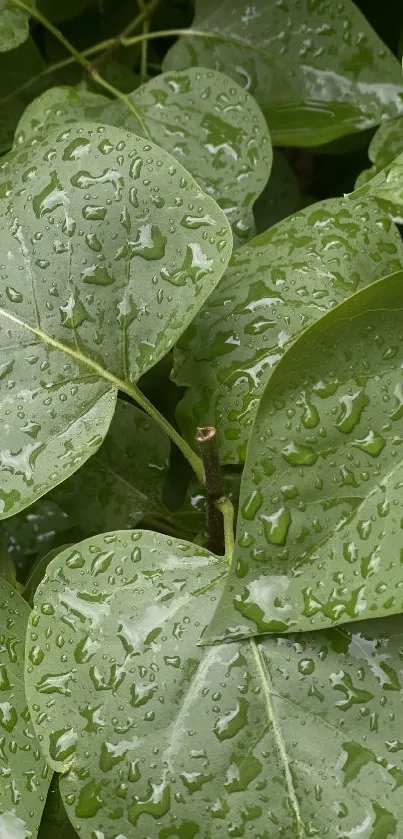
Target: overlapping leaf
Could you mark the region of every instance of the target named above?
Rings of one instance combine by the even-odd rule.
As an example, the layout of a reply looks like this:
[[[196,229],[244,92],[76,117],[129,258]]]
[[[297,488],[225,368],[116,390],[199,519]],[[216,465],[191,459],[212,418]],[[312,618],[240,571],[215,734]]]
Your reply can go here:
[[[26,630],[30,609],[17,592],[4,580],[0,579],[0,795],[0,836],[5,839],[35,839],[52,773],[47,769],[32,727],[26,703],[24,688],[24,649]]]
[[[206,192],[214,197],[227,214],[238,243],[253,235],[252,204],[263,189],[269,177],[272,160],[272,150],[266,123],[254,99],[227,76],[216,71],[198,68],[179,72],[161,74],[130,94],[129,99],[133,112],[121,101],[112,102],[102,96],[91,94],[83,88],[53,88],[30,104],[19,123],[16,133],[16,144],[21,144],[33,135],[61,124],[90,119],[126,128],[150,139],[169,152],[187,168]]]
[[[0,514],[3,518],[17,512],[74,472],[101,445],[113,414],[117,387],[136,395],[133,383],[169,350],[216,284],[228,262],[233,241],[227,219],[212,199],[203,193],[189,173],[166,152],[141,138],[112,127],[85,124],[48,133],[8,156],[0,169],[1,192],[0,217],[1,242],[0,333],[1,360],[0,377],[0,462],[3,478],[0,494]]]
[[[332,0],[278,2],[274,0],[257,0],[249,5],[237,0],[198,0],[191,35],[182,38],[172,47],[164,61],[164,69],[182,69],[196,64],[221,70],[231,75],[254,95],[263,110],[275,145],[308,146],[318,145],[376,124],[387,117],[395,117],[402,113],[402,83],[400,66],[351,0],[343,0],[335,4]]]
[[[362,835],[376,839],[394,836],[403,816],[400,788],[403,779],[399,719],[402,697],[401,618],[290,638],[269,638],[208,648],[197,646],[197,639],[214,606],[225,572],[223,561],[193,546],[148,533],[125,531],[86,541],[53,560],[38,595],[27,638],[27,650],[33,660],[27,668],[26,683],[33,720],[45,751],[55,768],[64,772],[60,780],[61,793],[71,821],[81,837],[146,835],[152,839],[174,833],[184,837],[266,836],[302,839],[314,835],[338,839]]]
[[[399,224],[403,224],[403,153],[397,153],[403,149],[403,144],[399,139],[399,132],[403,126],[403,122],[396,120],[396,125],[391,134],[387,129],[388,122],[379,139],[379,154],[378,161],[371,170],[368,170],[368,175],[374,175],[368,180],[365,171],[357,182],[357,189],[350,195],[354,199],[364,197],[371,197],[375,199],[382,210],[390,215]],[[391,152],[389,156],[388,147],[389,141]],[[394,157],[396,152],[398,156]]]
[[[329,199],[316,205],[311,206],[279,223],[235,253],[224,276],[175,349],[174,381],[189,388],[178,410],[178,417],[182,431],[191,444],[197,425],[212,424],[218,428],[222,461],[226,463],[244,462],[247,444],[258,403],[272,370],[290,344],[302,330],[332,307],[365,285],[403,266],[403,250],[400,237],[384,211],[378,212],[371,201],[354,202],[342,199]]]
[[[403,396],[401,371],[403,355],[403,271],[371,285],[347,300],[308,329],[283,357],[270,378],[257,411],[241,486],[236,548],[226,588],[207,635],[207,640],[237,639],[258,633],[314,629],[364,618],[374,618],[403,611],[403,583],[401,579],[401,542],[403,459]]]

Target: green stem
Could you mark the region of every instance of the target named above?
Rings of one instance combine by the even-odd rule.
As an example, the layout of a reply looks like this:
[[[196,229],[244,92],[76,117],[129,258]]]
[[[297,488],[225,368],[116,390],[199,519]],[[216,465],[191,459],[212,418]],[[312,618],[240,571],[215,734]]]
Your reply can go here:
[[[122,102],[133,115],[141,127],[143,134],[147,139],[151,140],[150,134],[144,121],[141,115],[129,97],[121,91],[113,86],[102,77],[101,77],[97,71],[91,70],[91,78],[101,87],[106,90]]]
[[[35,8],[31,9],[25,5],[24,0],[11,0],[13,5],[29,13],[49,31],[58,40],[73,57],[86,71],[99,86],[106,90],[122,102],[135,117],[140,125],[144,134],[147,139],[151,139],[147,128],[141,116],[128,96],[127,96],[104,79],[100,75],[94,68],[94,67],[65,37],[62,32],[49,21],[40,11]]]
[[[235,546],[234,535],[234,508],[232,503],[229,498],[226,496],[216,501],[216,506],[222,514],[224,522],[225,557],[228,565],[231,565],[233,555]]]
[[[224,39],[217,33],[203,32],[205,31],[188,28],[189,29],[177,29],[159,30],[141,34],[130,38],[124,37],[120,40],[123,47],[129,47],[139,43],[145,40],[159,39],[161,38],[178,36],[191,37],[202,37],[207,39],[220,40]]]
[[[147,6],[142,5],[142,9],[139,15],[137,15],[135,19],[125,27],[121,33],[111,40],[111,43],[107,45],[105,50],[93,63],[93,70],[98,70],[102,63],[114,53],[122,44],[122,39],[126,37],[144,21],[148,20],[162,0],[151,0]]]
[[[124,387],[121,384],[121,388],[141,406],[151,418],[153,418],[166,433],[171,440],[180,450],[192,468],[201,485],[204,485],[204,472],[202,460],[196,454],[176,430],[145,396],[136,385]]]
[[[147,69],[148,47],[148,42],[145,38],[141,43],[141,54],[140,73],[140,77],[141,85],[147,81]],[[138,0],[139,4],[141,10],[147,14],[147,17],[144,18],[142,29],[143,35],[149,33],[149,25],[150,21],[149,17],[148,6],[144,0]]]

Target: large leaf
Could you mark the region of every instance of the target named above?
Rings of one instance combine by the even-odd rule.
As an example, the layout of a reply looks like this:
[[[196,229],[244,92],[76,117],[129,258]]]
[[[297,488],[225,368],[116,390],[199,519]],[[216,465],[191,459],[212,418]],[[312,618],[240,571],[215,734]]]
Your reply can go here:
[[[190,387],[178,410],[180,427],[190,443],[194,440],[197,425],[212,424],[218,427],[221,458],[225,463],[244,462],[252,424],[260,398],[274,366],[297,335],[313,321],[363,286],[403,266],[403,250],[400,237],[385,213],[376,210],[370,200],[357,203],[342,199],[330,199],[305,209],[273,227],[234,254],[226,273],[175,349],[174,381]]]
[[[183,37],[172,48],[164,61],[164,69],[182,69],[197,64],[221,70],[232,76],[255,96],[266,117],[275,145],[308,146],[317,145],[377,124],[383,119],[401,114],[403,88],[399,63],[380,40],[351,0],[341,0],[337,4],[330,0],[292,0],[286,3],[275,0],[258,0],[247,6],[240,0],[198,0],[192,30],[194,35]]]
[[[29,30],[28,22],[29,18],[28,14],[13,4],[12,0],[0,0],[0,53],[17,47],[21,44],[28,38]],[[27,0],[27,6],[30,6],[30,0]]]
[[[30,608],[10,584],[0,579],[0,768],[0,839],[35,839],[52,773],[47,768],[39,748],[27,709],[24,688],[24,647],[26,630]]]
[[[254,99],[230,78],[216,71],[197,68],[178,73],[174,72],[161,74],[130,94],[129,100],[135,110],[134,115],[122,101],[113,101],[90,93],[83,88],[68,87],[51,89],[30,104],[19,123],[16,133],[16,145],[21,144],[34,135],[61,124],[91,119],[126,128],[150,139],[169,152],[187,168],[206,192],[214,197],[227,214],[238,243],[253,235],[252,204],[263,189],[269,177],[272,160],[272,152],[269,134],[264,118]]]
[[[0,168],[1,281],[0,286],[0,398],[1,402],[0,457],[3,479],[0,494],[0,517],[11,516],[69,476],[100,446],[113,414],[117,387],[136,397],[135,381],[170,349],[217,283],[229,260],[232,238],[227,219],[212,199],[203,193],[188,172],[163,150],[143,139],[115,128],[83,123],[77,127],[51,131],[9,155]]]
[[[259,405],[242,480],[236,546],[227,585],[207,636],[219,640],[237,639],[258,633],[314,629],[360,619],[402,612],[401,579],[401,541],[403,458],[401,445],[403,426],[402,360],[403,356],[403,271],[361,290],[304,332],[275,368]]]
[[[169,515],[162,501],[162,491],[168,472],[170,445],[168,438],[155,421],[149,418],[145,413],[129,403],[119,400],[109,431],[103,444],[96,454],[78,471],[65,482],[54,489],[48,497],[67,514],[71,525],[78,527],[85,537],[109,530],[131,528],[147,514],[160,516]]]
[[[38,662],[27,667],[26,683],[35,726],[53,766],[66,773],[59,779],[62,796],[73,825],[83,839],[142,836],[157,839],[175,835],[184,839],[249,835],[251,839],[319,836],[331,839],[385,839],[394,835],[403,817],[400,715],[402,698],[401,619],[356,626],[356,631],[335,630],[285,639],[268,638],[210,648],[198,647],[197,640],[222,586],[223,561],[191,546],[148,533],[114,533],[82,543],[51,562],[46,580],[38,592],[26,648]]]

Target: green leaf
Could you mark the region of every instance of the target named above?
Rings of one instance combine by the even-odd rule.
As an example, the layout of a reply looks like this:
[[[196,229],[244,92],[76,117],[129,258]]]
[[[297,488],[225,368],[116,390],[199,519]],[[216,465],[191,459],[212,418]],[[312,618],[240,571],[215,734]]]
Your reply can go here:
[[[239,0],[198,0],[190,36],[183,37],[172,47],[164,61],[164,70],[181,69],[197,64],[226,72],[253,94],[261,107],[269,125],[274,145],[307,146],[318,145],[377,124],[383,119],[401,114],[403,88],[399,63],[378,37],[351,0],[320,0],[286,3],[275,0],[257,0],[247,7]]]
[[[402,612],[401,541],[403,458],[401,440],[403,425],[403,395],[401,375],[403,328],[402,294],[403,270],[358,292],[306,330],[287,352],[270,377],[259,406],[248,449],[248,455],[242,479],[235,551],[226,587],[206,637],[207,641],[237,639],[258,633],[307,630]]]
[[[6,152],[13,145],[13,137],[17,123],[25,108],[34,96],[38,96],[49,84],[52,77],[44,74],[46,66],[32,38],[29,38],[26,42],[16,49],[6,53],[0,53],[0,152]]]
[[[188,172],[167,153],[150,142],[115,128],[85,123],[75,127],[52,131],[9,155],[0,166],[0,217],[2,268],[0,291],[0,391],[5,409],[0,430],[0,461],[3,477],[0,493],[0,518],[14,514],[76,471],[98,447],[104,438],[114,411],[117,388],[138,399],[135,381],[167,353],[215,286],[229,261],[232,239],[228,221],[213,199],[203,193]]]
[[[0,0],[0,53],[16,48],[28,38],[29,32],[29,15],[13,4],[11,0]],[[26,0],[26,5],[30,5],[30,0]]]
[[[376,200],[378,206],[399,224],[403,224],[403,188],[402,184],[403,164],[403,152],[396,157],[393,152],[398,151],[398,131],[402,129],[403,121],[394,121],[400,125],[396,125],[396,133],[390,135],[386,130],[379,140],[380,145],[379,160],[379,168],[376,163],[372,169],[362,173],[357,182],[357,187],[349,197],[353,199],[364,197],[370,197]],[[385,163],[389,155],[384,145],[390,140],[392,157]],[[400,151],[403,147],[403,143],[400,141]],[[385,168],[380,168],[383,164]]]
[[[160,516],[169,515],[162,501],[162,491],[168,472],[170,448],[169,440],[159,426],[142,411],[129,403],[118,400],[116,411],[104,443],[95,455],[78,471],[51,492],[48,498],[56,503],[67,515],[72,526],[77,526],[85,537],[106,531],[131,528],[148,514]]]
[[[375,133],[368,147],[368,156],[372,164],[371,168],[361,173],[357,178],[356,187],[364,184],[385,167],[394,160],[394,158],[403,152],[403,117],[398,118],[384,122]]]
[[[235,253],[224,276],[175,349],[174,381],[189,388],[178,408],[178,419],[182,431],[191,444],[194,439],[196,426],[212,424],[218,428],[222,463],[244,462],[253,419],[271,371],[292,341],[311,323],[361,287],[401,268],[403,264],[402,241],[385,213],[376,211],[371,201],[356,203],[340,198],[330,199],[309,207],[279,223]]]
[[[227,76],[212,70],[197,68],[178,73],[174,72],[161,74],[130,94],[129,101],[134,109],[134,114],[123,103],[92,94],[82,88],[53,88],[30,104],[19,123],[16,133],[16,145],[23,143],[35,134],[39,134],[61,124],[91,119],[126,128],[150,139],[169,152],[188,169],[203,189],[216,200],[225,212],[231,224],[237,243],[247,240],[254,232],[252,206],[269,178],[272,161],[272,150],[267,125],[254,99]]]
[[[56,835],[58,839],[75,839],[78,835],[72,826],[69,820],[59,792],[59,787],[58,776],[54,774],[49,790],[42,818],[38,835],[38,839],[55,839]]]
[[[1,614],[0,647],[0,760],[1,772],[0,795],[0,836],[5,839],[35,839],[37,832],[51,775],[41,754],[30,719],[26,703],[23,680],[24,676],[24,643],[30,608],[10,584],[4,580],[0,580],[0,610]]]
[[[304,837],[308,836],[379,839],[394,836],[403,816],[401,788],[403,772],[400,731],[402,618],[287,638],[268,638],[210,648],[197,646],[198,636],[210,614],[222,584],[223,561],[191,546],[145,532],[124,532],[85,541],[50,564],[47,579],[37,593],[26,647],[43,651],[42,661],[27,668],[26,683],[34,723],[52,764],[66,773],[59,779],[62,797],[71,821],[82,839],[99,836],[195,837],[199,836]]]

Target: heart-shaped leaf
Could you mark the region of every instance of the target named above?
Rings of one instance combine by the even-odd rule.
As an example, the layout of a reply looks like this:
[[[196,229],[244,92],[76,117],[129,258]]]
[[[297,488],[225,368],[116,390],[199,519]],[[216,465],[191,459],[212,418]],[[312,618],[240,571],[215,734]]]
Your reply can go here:
[[[403,396],[401,371],[403,351],[403,271],[379,281],[355,294],[305,331],[284,356],[270,378],[258,409],[250,441],[241,487],[236,546],[227,585],[207,635],[207,640],[237,639],[258,633],[314,629],[359,619],[403,612],[403,583],[401,579],[401,540],[403,461]]]
[[[24,649],[26,630],[30,608],[12,586],[4,580],[0,579],[0,767],[0,838],[5,839],[35,839],[52,773],[47,768],[34,733],[26,704],[24,688]]]
[[[29,32],[29,15],[24,11],[13,4],[12,0],[0,0],[0,53],[6,51],[16,48],[28,38]],[[32,1],[27,0],[27,6]]]
[[[103,444],[96,454],[88,460],[86,464],[66,481],[54,489],[48,496],[49,500],[54,501],[68,516],[71,525],[79,528],[84,537],[110,530],[131,528],[147,514],[159,516],[169,515],[162,501],[162,491],[168,472],[170,448],[169,439],[154,421],[132,404],[118,400],[115,414],[108,433]]]
[[[228,221],[213,199],[203,193],[190,175],[167,153],[148,141],[115,128],[86,123],[40,136],[6,158],[0,168],[1,281],[0,286],[0,396],[3,407],[0,432],[0,462],[3,478],[0,494],[0,517],[11,516],[69,476],[100,446],[112,417],[118,387],[136,399],[140,398],[134,382],[170,349],[217,283],[229,260],[232,239]]]
[[[182,38],[172,47],[164,61],[164,70],[182,69],[196,64],[221,70],[232,76],[255,96],[267,120],[275,145],[308,146],[318,145],[377,124],[383,119],[401,114],[403,88],[399,63],[380,40],[356,6],[351,0],[313,2],[309,0],[287,3],[276,0],[257,0],[249,6],[238,0],[197,0],[195,17],[190,34]]]
[[[184,436],[192,443],[198,425],[215,425],[218,429],[222,463],[244,462],[252,423],[262,394],[272,370],[296,336],[313,321],[363,286],[401,268],[403,264],[403,249],[400,236],[383,211],[378,212],[371,201],[354,202],[340,198],[327,200],[307,208],[279,223],[235,253],[224,276],[175,349],[174,381],[189,388],[178,409],[178,419]]]
[[[325,632],[278,639],[267,638],[209,648],[197,646],[197,640],[223,584],[224,561],[192,546],[154,534],[126,531],[89,540],[51,561],[47,577],[36,596],[36,606],[27,636],[27,649],[39,659],[27,668],[26,683],[33,720],[51,764],[65,772],[60,779],[61,794],[72,824],[82,838],[126,836],[223,837],[248,834],[251,838],[327,836],[348,839],[360,835],[377,839],[394,836],[403,816],[400,788],[403,775],[400,738],[402,618]]]
[[[134,113],[124,103],[93,94],[80,87],[53,88],[31,103],[21,119],[16,132],[16,145],[23,143],[32,136],[60,125],[88,119],[126,128],[150,139],[169,152],[190,171],[201,187],[219,203],[230,221],[237,244],[248,239],[254,232],[252,210],[253,203],[263,189],[269,177],[272,163],[272,151],[269,133],[263,116],[255,100],[229,77],[221,73],[203,68],[161,74],[134,91],[128,98]]]

